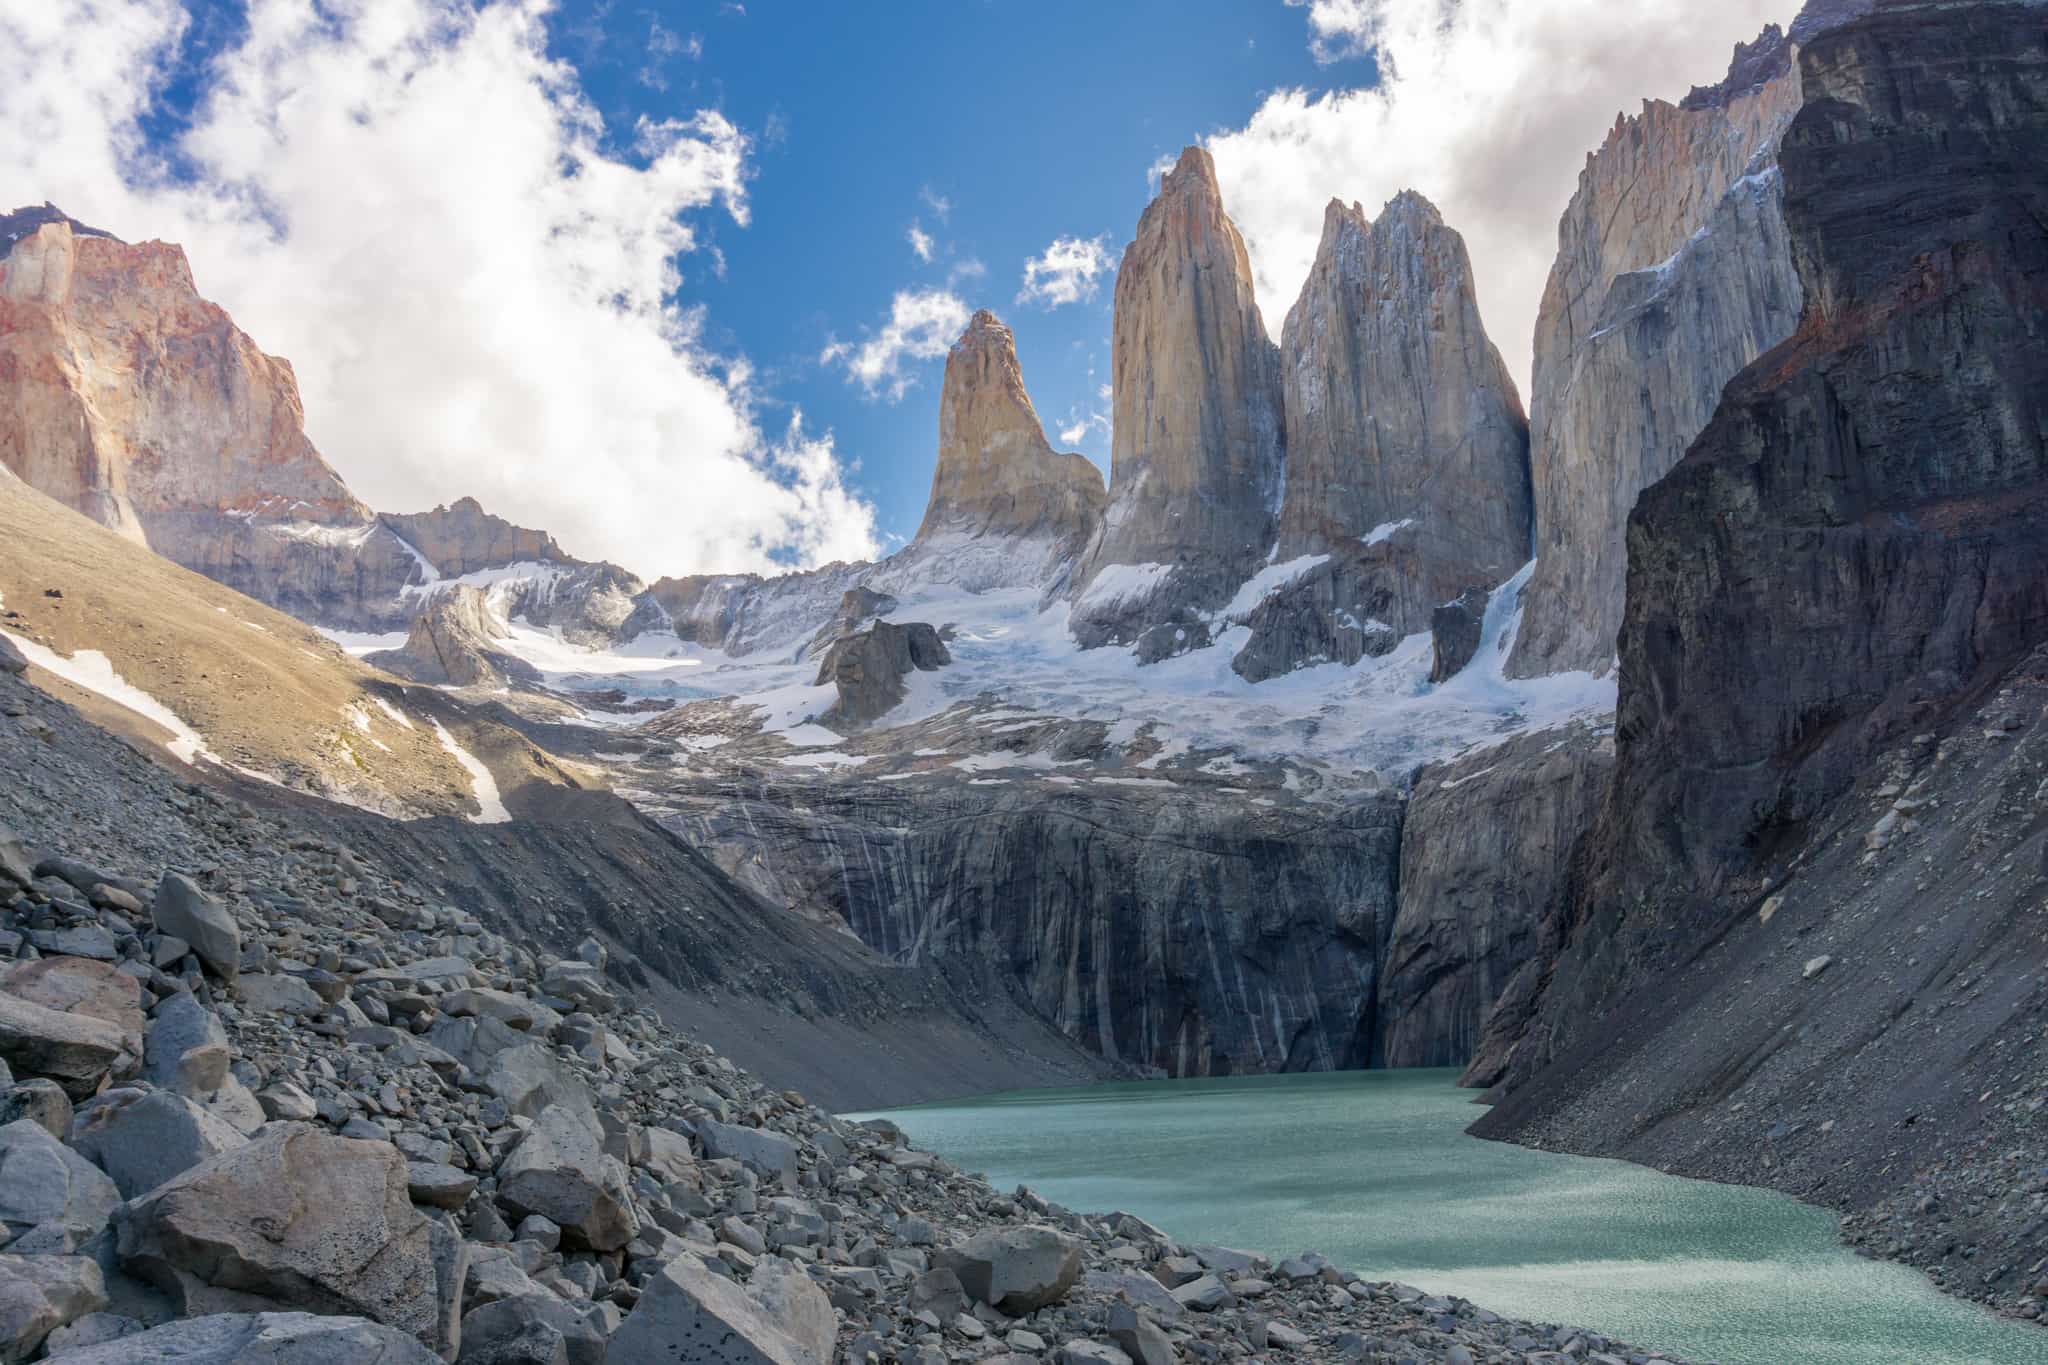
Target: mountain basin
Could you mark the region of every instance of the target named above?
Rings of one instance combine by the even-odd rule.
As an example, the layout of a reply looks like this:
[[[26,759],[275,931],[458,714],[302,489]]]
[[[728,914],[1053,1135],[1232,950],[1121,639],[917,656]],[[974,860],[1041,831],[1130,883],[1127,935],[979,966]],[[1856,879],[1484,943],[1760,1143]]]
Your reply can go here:
[[[1224,1244],[1277,1258],[1312,1249],[1372,1280],[1396,1280],[1469,1299],[1508,1318],[1573,1324],[1642,1347],[1736,1365],[2048,1365],[2048,1332],[1943,1294],[1914,1269],[1862,1258],[1837,1241],[1835,1215],[1769,1191],[1673,1177],[1628,1163],[1538,1151],[1468,1137],[1474,1092],[1457,1089],[1450,1069],[1144,1082],[1010,1093],[863,1115],[894,1120],[914,1142],[1006,1189],[1022,1183],[1066,1207],[1097,1212],[1120,1208],[1146,1218],[1183,1242]]]

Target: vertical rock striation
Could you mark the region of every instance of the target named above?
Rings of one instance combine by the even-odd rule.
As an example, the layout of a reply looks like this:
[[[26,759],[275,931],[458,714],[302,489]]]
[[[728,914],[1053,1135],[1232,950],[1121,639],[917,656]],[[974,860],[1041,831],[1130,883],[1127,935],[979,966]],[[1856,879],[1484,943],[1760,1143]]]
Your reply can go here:
[[[1256,302],[1246,247],[1225,213],[1210,155],[1193,147],[1186,149],[1145,212],[1119,267],[1114,304],[1112,469],[1109,505],[1077,577],[1073,629],[1083,645],[1128,644],[1151,632],[1150,652],[1156,656],[1198,642],[1196,612],[1223,604],[1270,548],[1282,491],[1283,413],[1278,350],[1267,337]]]
[[[1511,576],[1528,558],[1531,509],[1527,426],[1514,385],[1482,325],[1467,248],[1427,199],[1410,191],[1393,199],[1374,222],[1359,207],[1330,203],[1315,264],[1282,330],[1287,485],[1277,530],[1276,562],[1317,561],[1266,596],[1246,622],[1254,631],[1234,665],[1253,682],[1317,661],[1354,662],[1428,626],[1436,607],[1472,589],[1489,589]]]
[[[1713,413],[1724,384],[1744,365],[1792,332],[1801,297],[1783,227],[1776,146],[1800,101],[1800,81],[1790,40],[1773,25],[1753,44],[1739,47],[1726,82],[1692,92],[1681,105],[1649,100],[1635,117],[1620,119],[1599,151],[1591,155],[1559,228],[1559,250],[1538,315],[1531,408],[1536,566],[1509,671],[1519,676],[1612,666],[1623,598],[1625,520],[1641,491],[1673,468]]]

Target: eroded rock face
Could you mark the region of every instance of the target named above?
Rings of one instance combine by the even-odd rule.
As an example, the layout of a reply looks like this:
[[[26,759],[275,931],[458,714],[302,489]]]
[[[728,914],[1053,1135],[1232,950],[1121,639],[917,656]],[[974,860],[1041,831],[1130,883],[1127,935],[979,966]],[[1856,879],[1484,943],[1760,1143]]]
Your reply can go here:
[[[1674,467],[1713,414],[1725,383],[1763,351],[1789,335],[1799,315],[1801,292],[1783,225],[1776,145],[1800,103],[1800,81],[1787,40],[1773,28],[1737,54],[1728,82],[1690,95],[1682,106],[1648,100],[1639,114],[1619,120],[1600,150],[1591,156],[1559,227],[1559,250],[1538,315],[1531,408],[1536,566],[1509,669],[1516,676],[1612,667],[1623,599],[1625,519],[1642,491]]]
[[[1403,820],[1399,905],[1389,942],[1379,998],[1378,1064],[1393,1067],[1463,1065],[1473,1057],[1492,1008],[1519,973],[1539,971],[1547,916],[1563,889],[1566,867],[1574,846],[1593,823],[1613,769],[1613,739],[1584,727],[1526,735],[1459,760],[1431,767],[1420,773]]]
[[[1490,588],[1512,575],[1528,558],[1531,511],[1527,427],[1514,385],[1482,325],[1464,242],[1426,199],[1410,191],[1393,199],[1374,222],[1356,205],[1329,204],[1317,259],[1282,332],[1288,469],[1275,560],[1329,554],[1333,568],[1323,575],[1338,591],[1322,610],[1326,619],[1378,620],[1398,638],[1426,627],[1433,608],[1471,588]],[[1282,653],[1279,668],[1266,661],[1257,677],[1313,660]]]
[[[1012,333],[991,311],[981,310],[949,353],[941,396],[937,459],[930,499],[916,539],[924,542],[946,535],[1017,537],[1053,541],[1071,554],[1097,527],[1105,496],[1101,474],[1085,456],[1054,452],[1025,389]]]
[[[413,514],[383,514],[379,519],[427,559],[442,576],[455,577],[516,563],[576,564],[545,531],[520,527],[485,511],[475,498],[463,498],[450,505],[437,506],[429,512]]]
[[[185,565],[273,603],[338,619],[359,619],[365,598],[388,595],[417,574],[416,563],[348,490],[305,435],[299,394],[288,362],[265,354],[220,309],[199,296],[182,249],[162,243],[127,244],[45,211],[0,254],[0,462],[50,496]]]
[[[1104,522],[1076,577],[1075,635],[1085,646],[1125,642],[1189,609],[1221,605],[1270,549],[1281,494],[1284,421],[1278,350],[1264,332],[1244,243],[1225,213],[1211,158],[1201,148],[1188,148],[1166,176],[1124,254],[1115,291],[1112,476]],[[1170,582],[1156,577],[1147,593],[1107,595],[1085,591],[1105,572],[1136,565],[1177,565]]]
[[[1684,463],[1646,493],[1630,520],[1628,604],[1621,638],[1616,777],[1598,865],[1608,870],[1577,897],[1567,945],[1509,1078],[1515,1085],[1570,1048],[1600,1008],[1673,965],[1777,884],[1875,752],[1907,741],[1963,698],[1976,695],[2048,636],[2048,422],[2041,407],[2048,362],[2041,302],[2048,269],[2048,45],[2039,7],[1888,8],[1816,38],[1800,55],[1806,102],[1784,139],[1785,212],[1807,302],[1796,334],[1741,373]]]

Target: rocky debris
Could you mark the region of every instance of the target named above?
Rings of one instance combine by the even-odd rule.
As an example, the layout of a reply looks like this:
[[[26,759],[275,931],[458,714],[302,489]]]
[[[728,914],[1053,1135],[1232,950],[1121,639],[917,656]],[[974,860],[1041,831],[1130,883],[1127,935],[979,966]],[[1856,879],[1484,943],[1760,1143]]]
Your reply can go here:
[[[240,1130],[173,1091],[125,1087],[105,1091],[78,1107],[66,1138],[70,1146],[109,1174],[125,1199],[139,1198],[176,1176],[220,1154],[244,1146],[249,1139]]]
[[[1536,563],[1509,666],[1513,676],[1613,667],[1624,598],[1626,520],[1641,493],[1675,467],[1713,415],[1725,385],[1738,371],[1793,332],[1803,294],[1784,224],[1777,146],[1801,102],[1801,77],[1767,30],[1755,53],[1738,48],[1727,85],[1677,105],[1654,99],[1616,125],[1588,162],[1559,226],[1559,249],[1538,314],[1530,408]]]
[[[133,1039],[116,1025],[86,1015],[54,1010],[0,989],[0,1060],[18,1074],[52,1079],[75,1099],[93,1094],[110,1074],[118,1078],[138,1063],[131,1046]]]
[[[406,643],[401,648],[368,654],[364,661],[409,680],[440,686],[501,688],[513,683],[531,685],[540,682],[539,672],[523,660],[493,645],[509,633],[482,590],[467,584],[458,584],[429,594],[409,627]]]
[[[789,1313],[776,1310],[729,1279],[719,1277],[687,1253],[668,1262],[642,1286],[640,1301],[611,1341],[611,1350],[625,1359],[670,1360],[681,1362],[730,1362],[734,1365],[827,1365],[832,1338],[799,1340]],[[806,1282],[801,1290],[808,1307],[832,1314],[822,1290]],[[769,1281],[781,1292],[789,1287],[787,1276],[770,1276]]]
[[[1028,1225],[979,1235],[940,1251],[933,1259],[936,1266],[953,1273],[971,1300],[1014,1317],[1025,1315],[1063,1299],[1080,1276],[1081,1245],[1073,1238],[1045,1225]]]
[[[188,1319],[63,1354],[64,1365],[128,1365],[147,1360],[177,1361],[182,1365],[366,1365],[433,1365],[441,1359],[398,1330],[350,1316],[323,1316],[300,1312],[215,1314]]]
[[[1004,538],[1047,542],[1051,556],[1072,556],[1097,529],[1105,498],[1102,475],[1086,456],[1053,452],[1025,388],[1011,331],[991,311],[981,309],[949,352],[941,395],[936,463],[930,497],[912,551],[949,537]],[[1043,586],[1046,566],[1042,555],[1019,558],[1022,585]],[[1013,586],[1009,582],[977,580],[973,587]]]
[[[1165,176],[1124,254],[1117,277],[1113,329],[1112,470],[1105,518],[1074,576],[1073,630],[1082,645],[1131,644],[1156,627],[1185,628],[1190,614],[1223,605],[1271,547],[1283,480],[1284,409],[1278,348],[1268,339],[1256,302],[1245,245],[1225,213],[1211,157],[1199,147],[1189,147]]]
[[[0,1253],[0,1361],[10,1365],[34,1359],[45,1339],[56,1329],[107,1306],[108,1300],[99,1265],[91,1257],[60,1255],[16,1255]]]
[[[232,985],[240,969],[240,933],[232,916],[187,877],[171,872],[162,879],[151,906],[151,919],[159,934],[172,936],[187,945],[203,964]]]
[[[1482,638],[1485,611],[1492,594],[1482,589],[1470,589],[1457,598],[1434,609],[1431,616],[1432,664],[1429,680],[1432,684],[1441,684],[1462,671],[1476,655]]]
[[[544,1109],[497,1168],[498,1201],[509,1213],[523,1217],[539,1215],[556,1224],[570,1247],[600,1252],[615,1251],[630,1241],[639,1230],[624,1164],[603,1150],[603,1135],[584,1114],[558,1103]]]
[[[819,717],[824,723],[857,726],[873,721],[900,702],[905,694],[905,679],[914,671],[934,671],[952,662],[938,631],[927,623],[897,623],[878,620],[857,633],[837,640],[825,652],[816,679],[817,685],[834,685],[838,699]]]
[[[114,1182],[89,1161],[64,1144],[43,1125],[31,1119],[19,1119],[0,1127],[0,1228],[11,1242],[31,1233],[66,1244],[64,1251],[74,1250],[102,1230],[122,1198]]]

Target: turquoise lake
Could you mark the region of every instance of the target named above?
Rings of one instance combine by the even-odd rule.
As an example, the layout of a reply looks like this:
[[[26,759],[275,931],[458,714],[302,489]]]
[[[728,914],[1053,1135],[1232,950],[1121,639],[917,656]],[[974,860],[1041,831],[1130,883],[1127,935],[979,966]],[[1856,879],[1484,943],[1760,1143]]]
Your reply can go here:
[[[1914,1270],[1861,1258],[1837,1242],[1833,1215],[1766,1191],[1681,1179],[1624,1163],[1537,1152],[1466,1136],[1476,1109],[1446,1070],[1135,1083],[1023,1092],[886,1112],[916,1142],[1007,1189],[1021,1182],[1069,1208],[1132,1211],[1186,1242],[1214,1242],[1279,1257],[1312,1248],[1371,1279],[1394,1279],[1461,1296],[1508,1317],[1567,1323],[1697,1360],[1755,1365],[2048,1365],[2048,1330],[2006,1320],[1942,1294]]]

